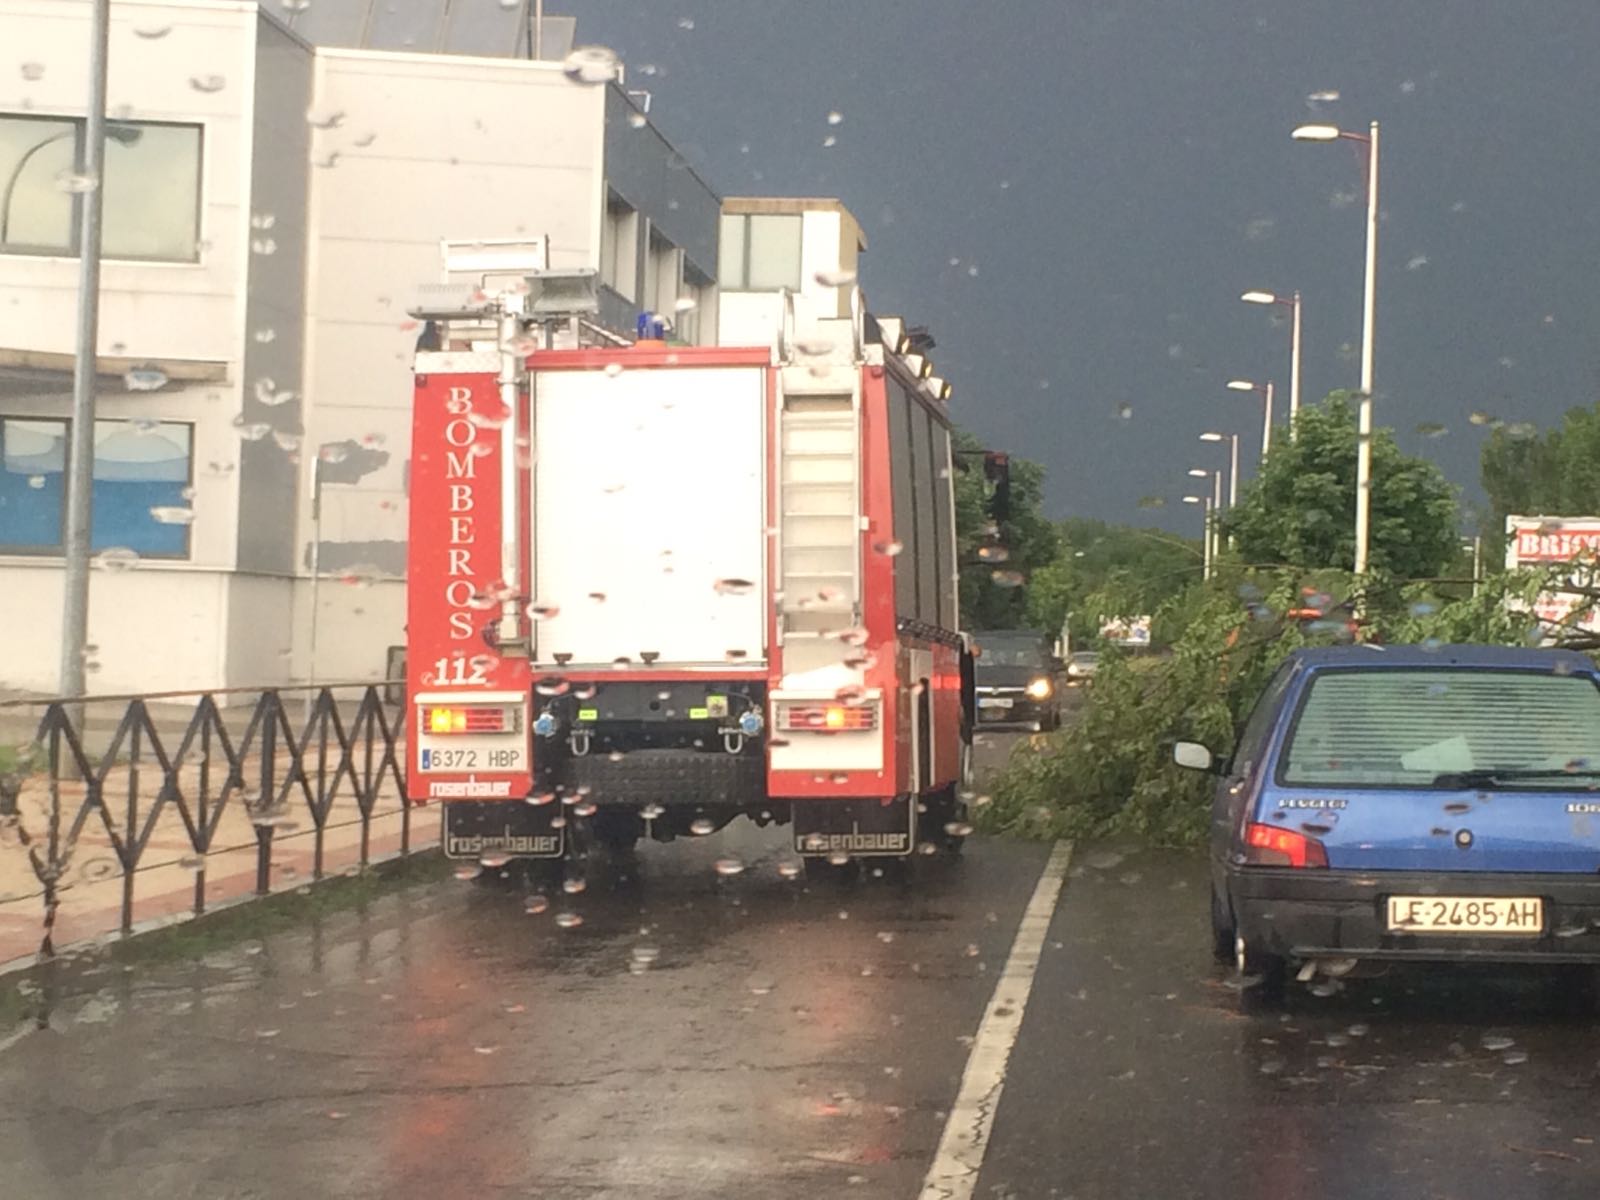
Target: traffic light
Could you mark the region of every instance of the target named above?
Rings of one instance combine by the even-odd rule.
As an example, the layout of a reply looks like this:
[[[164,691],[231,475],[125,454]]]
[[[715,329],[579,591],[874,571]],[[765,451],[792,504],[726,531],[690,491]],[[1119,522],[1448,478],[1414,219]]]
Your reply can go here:
[[[1009,455],[1003,452],[985,451],[984,456],[984,477],[993,487],[989,501],[989,515],[994,522],[1000,523],[1010,519],[1010,482]]]

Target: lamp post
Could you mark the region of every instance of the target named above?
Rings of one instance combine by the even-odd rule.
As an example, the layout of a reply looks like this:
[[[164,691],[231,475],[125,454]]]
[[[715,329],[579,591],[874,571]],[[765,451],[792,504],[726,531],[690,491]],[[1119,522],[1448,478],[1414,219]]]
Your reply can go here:
[[[1270,449],[1273,413],[1274,384],[1270,380],[1263,384],[1241,379],[1227,381],[1226,387],[1230,390],[1242,392],[1252,392],[1262,395],[1264,399],[1264,409],[1261,460],[1263,465]]]
[[[1367,134],[1343,130],[1333,125],[1302,125],[1292,131],[1295,140],[1322,142],[1348,140],[1366,144],[1368,151],[1367,174],[1367,216],[1363,311],[1363,335],[1358,423],[1354,570],[1358,575],[1367,573],[1369,562],[1372,410],[1374,381],[1375,292],[1376,284],[1379,180],[1379,123],[1373,120]]]
[[[1211,535],[1212,515],[1211,498],[1197,495],[1187,495],[1182,498],[1185,504],[1202,505],[1204,509],[1203,566],[1203,579],[1208,580],[1212,577]],[[1189,474],[1196,474],[1193,470]],[[1201,475],[1206,474],[1202,470]]]
[[[63,610],[59,686],[62,696],[82,696],[85,689],[85,649],[88,633],[92,482],[96,396],[96,359],[100,270],[110,0],[94,0],[90,24],[91,34],[85,128],[75,167],[77,174],[93,181],[91,189],[82,195],[78,215],[78,285],[73,400],[65,476],[63,556]]]
[[[1241,298],[1244,302],[1259,305],[1274,304],[1288,307],[1291,311],[1291,348],[1290,369],[1289,436],[1293,441],[1294,425],[1300,407],[1301,393],[1301,338],[1302,328],[1301,319],[1302,305],[1300,292],[1296,291],[1288,298],[1263,290],[1252,290],[1242,294]]]
[[[1210,443],[1219,443],[1225,441],[1231,442],[1228,497],[1228,508],[1232,509],[1237,505],[1238,493],[1239,447],[1239,436],[1235,434],[1226,434],[1208,431],[1199,435],[1199,440]]]
[[[1220,520],[1223,509],[1222,470],[1211,471],[1201,468],[1190,468],[1187,473],[1190,477],[1198,479],[1212,478],[1212,493],[1208,534],[1208,541],[1213,565],[1221,551]]]

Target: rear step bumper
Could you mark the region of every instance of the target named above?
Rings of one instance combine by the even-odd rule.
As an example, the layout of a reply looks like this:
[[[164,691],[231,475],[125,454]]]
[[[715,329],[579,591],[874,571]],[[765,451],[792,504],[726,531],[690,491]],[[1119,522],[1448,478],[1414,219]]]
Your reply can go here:
[[[1291,958],[1348,957],[1394,961],[1600,963],[1600,874],[1440,873],[1378,872],[1229,867],[1226,872],[1228,894],[1239,933],[1256,948]],[[1390,895],[1428,895],[1474,897],[1542,897],[1545,927],[1539,935],[1440,933],[1392,933],[1387,930],[1386,904]]]

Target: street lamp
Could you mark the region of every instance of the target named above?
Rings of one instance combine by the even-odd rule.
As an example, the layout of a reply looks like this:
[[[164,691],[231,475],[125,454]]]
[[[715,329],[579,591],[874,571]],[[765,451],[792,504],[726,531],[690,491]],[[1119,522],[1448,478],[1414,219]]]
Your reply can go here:
[[[1200,468],[1190,468],[1187,473],[1190,477],[1201,479],[1209,477],[1213,480],[1211,506],[1207,511],[1211,514],[1208,529],[1208,542],[1213,562],[1220,553],[1220,519],[1223,507],[1222,502],[1222,470],[1210,471]]]
[[[1211,540],[1212,508],[1210,496],[1187,495],[1182,498],[1184,503],[1204,506],[1203,569],[1203,579],[1210,580],[1212,573]],[[1191,470],[1190,475],[1203,475],[1207,472]]]
[[[1299,412],[1301,393],[1301,294],[1297,291],[1287,298],[1268,291],[1253,290],[1242,293],[1241,300],[1247,303],[1259,305],[1275,304],[1289,307],[1291,311],[1291,345],[1289,423],[1289,433],[1292,441],[1294,434],[1294,423]]]
[[[1270,380],[1263,384],[1258,384],[1252,381],[1240,379],[1227,381],[1226,387],[1231,390],[1242,392],[1254,392],[1264,396],[1264,415],[1261,460],[1263,464],[1270,449],[1273,409],[1274,384]]]
[[[1367,134],[1343,130],[1333,125],[1303,125],[1292,131],[1295,140],[1325,142],[1348,140],[1366,144],[1368,149],[1367,178],[1367,227],[1363,307],[1363,336],[1358,426],[1354,570],[1359,575],[1367,572],[1369,560],[1373,371],[1379,180],[1379,123],[1373,120]]]
[[[1199,440],[1210,443],[1231,442],[1228,499],[1228,508],[1232,509],[1237,505],[1239,460],[1239,438],[1237,434],[1226,434],[1208,431],[1199,435]]]
[[[48,146],[63,140],[74,138],[77,131],[75,126],[46,137],[28,148],[19,158],[0,194],[0,246],[8,242],[14,194],[24,169],[33,156]],[[142,129],[125,124],[107,123],[105,130],[106,137],[124,146],[130,146],[138,142],[143,133]]]

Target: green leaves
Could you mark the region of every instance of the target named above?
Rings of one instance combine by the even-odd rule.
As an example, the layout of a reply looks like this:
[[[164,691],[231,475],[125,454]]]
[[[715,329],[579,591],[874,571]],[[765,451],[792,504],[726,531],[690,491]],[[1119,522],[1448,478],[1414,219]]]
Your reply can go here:
[[[1286,435],[1276,439],[1260,476],[1246,485],[1239,506],[1224,516],[1223,529],[1236,538],[1239,557],[1251,564],[1279,563],[1305,568],[1335,567],[1347,570],[1353,568],[1357,446],[1356,417],[1352,394],[1335,392],[1320,405],[1302,407],[1292,443]],[[1457,553],[1455,493],[1439,469],[1429,461],[1401,454],[1390,429],[1377,429],[1373,433],[1370,550],[1372,568],[1405,578],[1438,576]]]
[[[986,826],[1022,837],[1130,838],[1153,845],[1190,845],[1204,840],[1211,778],[1179,769],[1171,761],[1171,744],[1178,740],[1197,740],[1221,755],[1231,752],[1237,731],[1281,660],[1301,646],[1349,639],[1343,619],[1312,619],[1292,613],[1346,611],[1363,583],[1364,637],[1382,643],[1454,643],[1527,644],[1532,622],[1527,609],[1536,594],[1551,587],[1560,571],[1516,572],[1488,582],[1476,597],[1448,598],[1426,584],[1396,585],[1379,578],[1360,581],[1346,571],[1261,570],[1191,586],[1156,612],[1157,627],[1171,639],[1171,652],[1159,657],[1133,657],[1108,652],[1075,720],[1038,749],[1020,745],[994,788],[994,803],[981,814]]]

